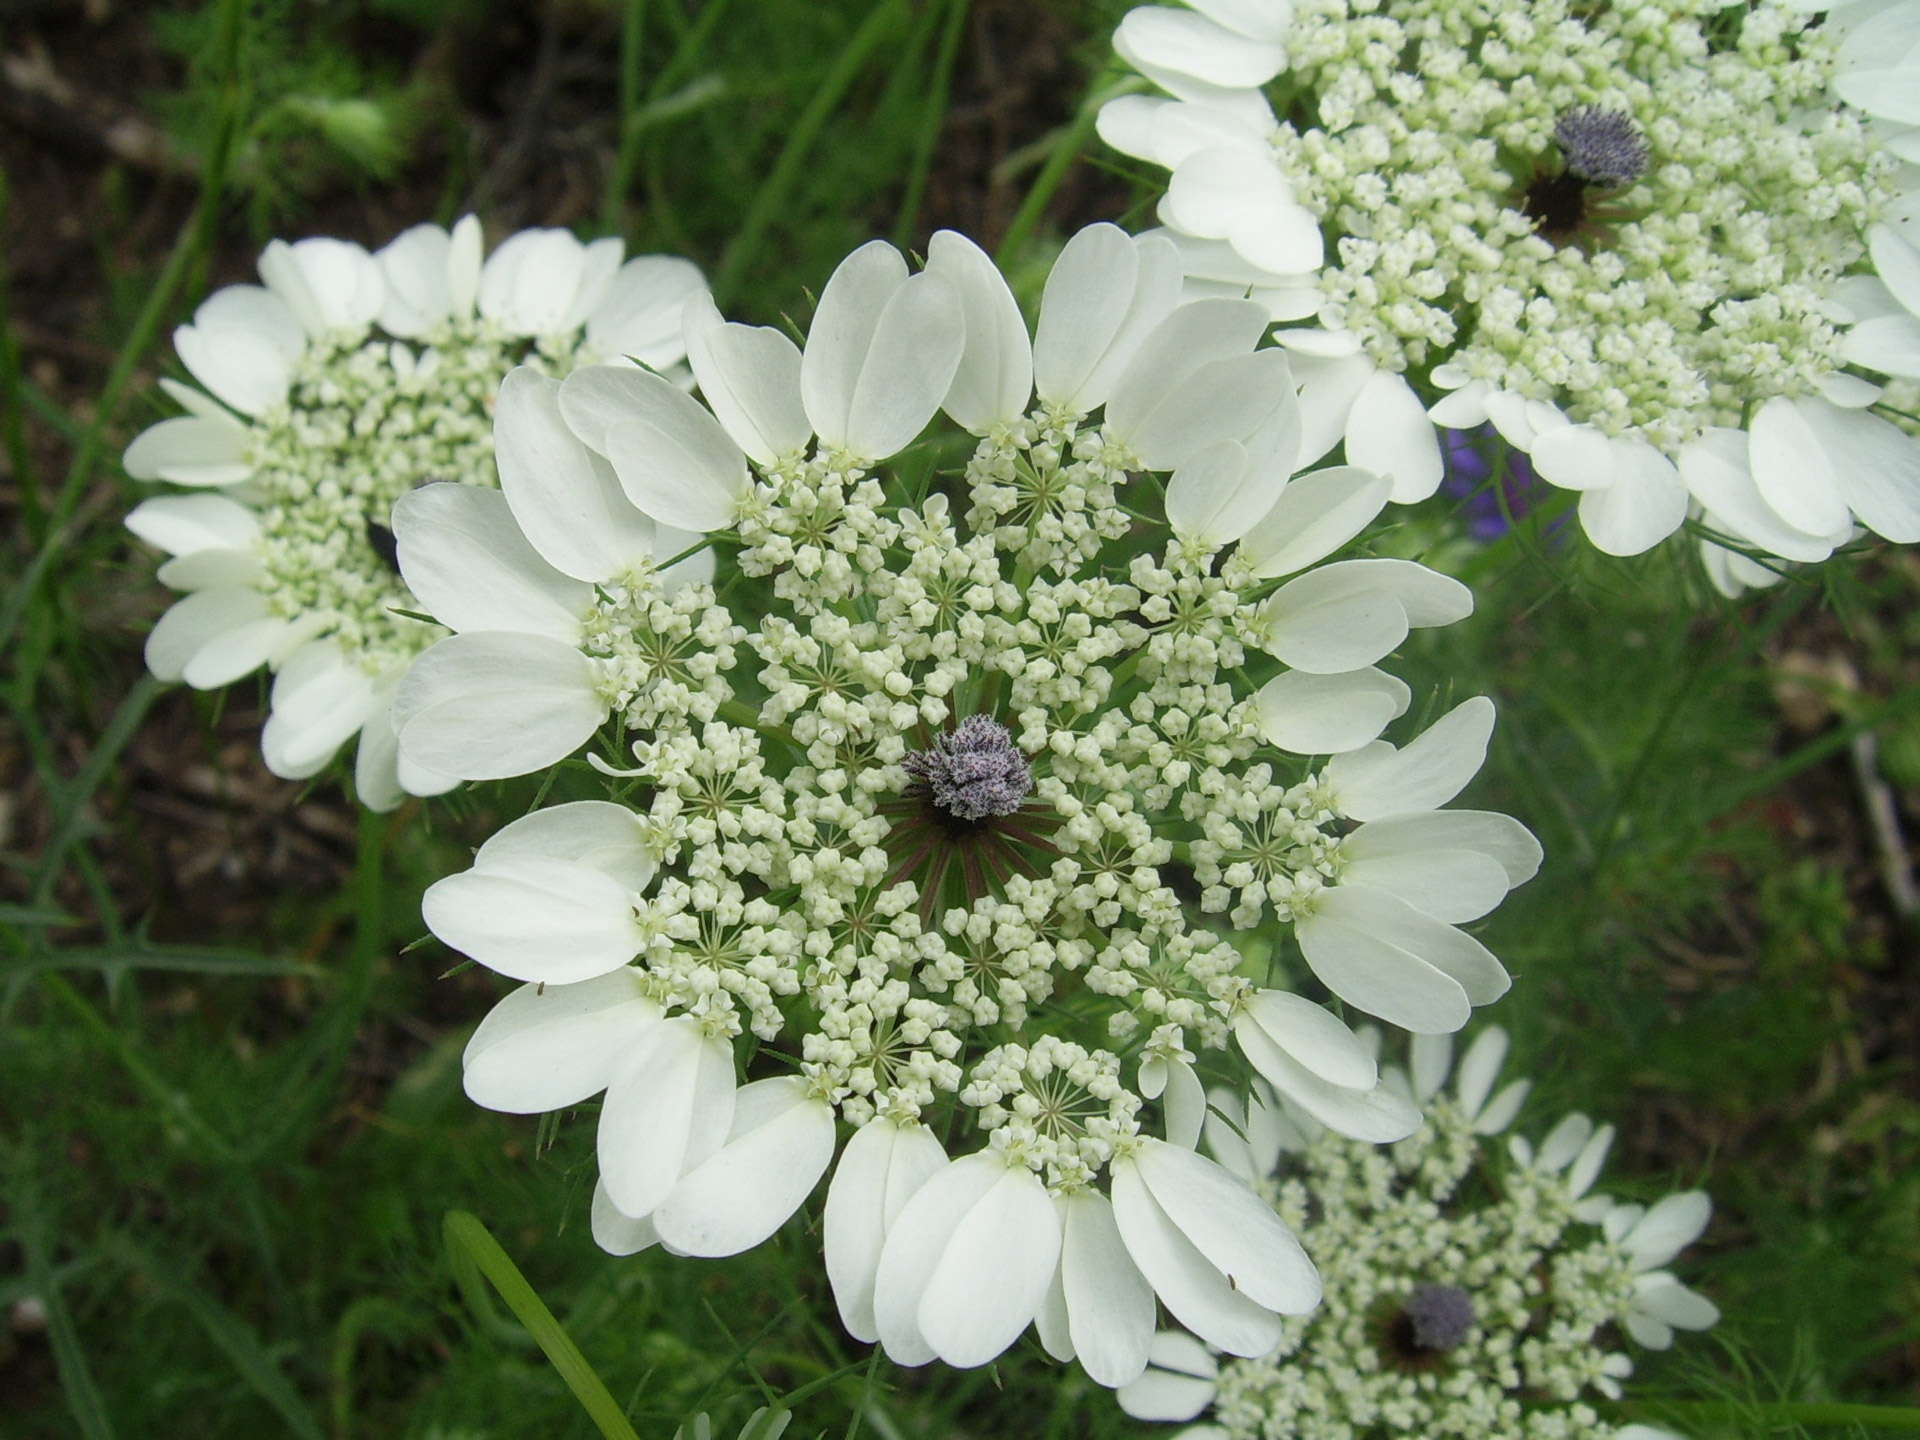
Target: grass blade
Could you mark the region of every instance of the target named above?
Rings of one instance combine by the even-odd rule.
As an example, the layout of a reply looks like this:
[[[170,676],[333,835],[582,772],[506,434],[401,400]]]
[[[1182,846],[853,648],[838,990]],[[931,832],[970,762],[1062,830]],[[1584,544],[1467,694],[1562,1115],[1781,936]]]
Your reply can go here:
[[[638,1440],[637,1433],[570,1337],[502,1248],[478,1218],[464,1211],[449,1211],[442,1224],[449,1254],[457,1275],[464,1270],[470,1282],[476,1268],[497,1291],[546,1356],[607,1440]]]

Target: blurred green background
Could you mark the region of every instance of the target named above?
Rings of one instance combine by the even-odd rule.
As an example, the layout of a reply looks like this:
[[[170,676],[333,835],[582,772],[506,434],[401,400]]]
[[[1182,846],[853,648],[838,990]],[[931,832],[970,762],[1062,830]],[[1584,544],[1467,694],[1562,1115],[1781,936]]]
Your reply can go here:
[[[1151,223],[1146,181],[1092,140],[1086,98],[1115,83],[1106,38],[1124,6],[1059,0],[453,0],[295,0],[187,5],[16,0],[0,8],[5,326],[0,331],[0,646],[0,1436],[587,1437],[597,1432],[509,1313],[462,1297],[441,1236],[447,1210],[478,1214],[563,1321],[643,1437],[662,1436],[704,1406],[731,1432],[755,1405],[797,1396],[793,1436],[1100,1436],[1144,1433],[1077,1371],[1050,1366],[1030,1339],[981,1372],[898,1371],[840,1332],[818,1263],[817,1205],[760,1250],[723,1262],[604,1258],[587,1237],[592,1114],[546,1123],[482,1112],[459,1092],[459,1050],[501,985],[422,937],[417,895],[528,798],[509,785],[382,817],[358,817],[331,779],[298,788],[267,776],[257,754],[264,684],[204,696],[144,679],[140,642],[167,599],[119,520],[140,494],[116,463],[127,438],[167,410],[153,379],[178,370],[166,337],[212,286],[246,280],[266,239],[330,233],[376,246],[410,224],[478,211],[493,241],[524,225],[564,225],[696,259],[737,319],[799,317],[842,254],[875,235],[915,248],[941,226],[973,234],[1031,292],[1064,235],[1092,220]],[[1913,1403],[1920,1360],[1920,1001],[1907,830],[1920,824],[1920,560],[1872,549],[1734,606],[1706,592],[1680,549],[1621,563],[1559,541],[1550,505],[1487,546],[1471,541],[1459,495],[1381,542],[1469,578],[1481,596],[1474,620],[1412,641],[1399,662],[1425,705],[1485,692],[1502,706],[1493,759],[1464,802],[1515,813],[1547,844],[1548,866],[1481,928],[1518,983],[1493,1013],[1540,1084],[1523,1129],[1576,1107],[1622,1127],[1608,1188],[1629,1196],[1705,1184],[1716,1220],[1682,1273],[1727,1312],[1717,1332],[1643,1367],[1649,1395]],[[1695,1433],[1786,1433],[1737,1419]]]

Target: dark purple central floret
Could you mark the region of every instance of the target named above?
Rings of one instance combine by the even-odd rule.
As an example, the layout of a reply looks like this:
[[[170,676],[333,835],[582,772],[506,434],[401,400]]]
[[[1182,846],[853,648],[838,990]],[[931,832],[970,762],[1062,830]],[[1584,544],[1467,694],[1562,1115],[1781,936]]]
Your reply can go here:
[[[1556,119],[1554,137],[1565,158],[1566,170],[1598,188],[1613,189],[1633,183],[1646,173],[1650,151],[1628,114],[1591,105],[1565,111]]]
[[[1411,1327],[1413,1342],[1423,1350],[1450,1351],[1461,1343],[1477,1318],[1471,1297],[1459,1287],[1443,1284],[1422,1284],[1410,1294],[1404,1306],[1404,1313]]]
[[[1015,813],[1033,788],[1030,766],[1005,727],[984,715],[968,716],[954,731],[939,736],[929,750],[910,752],[900,762],[909,775],[926,786],[934,806],[957,820],[975,822]]]

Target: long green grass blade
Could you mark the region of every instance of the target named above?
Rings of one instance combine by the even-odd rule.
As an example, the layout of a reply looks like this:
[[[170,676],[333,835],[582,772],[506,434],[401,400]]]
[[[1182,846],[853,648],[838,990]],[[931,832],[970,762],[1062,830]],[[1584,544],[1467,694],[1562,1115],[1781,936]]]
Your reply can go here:
[[[451,1211],[444,1217],[443,1228],[448,1250],[456,1269],[477,1269],[492,1285],[546,1355],[568,1387],[607,1440],[640,1440],[635,1430],[565,1330],[483,1224],[469,1212]]]

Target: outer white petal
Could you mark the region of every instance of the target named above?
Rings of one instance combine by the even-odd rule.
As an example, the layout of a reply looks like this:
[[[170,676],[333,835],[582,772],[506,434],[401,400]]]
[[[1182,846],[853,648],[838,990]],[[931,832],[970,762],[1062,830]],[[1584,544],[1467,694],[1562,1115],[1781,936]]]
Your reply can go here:
[[[566,861],[596,870],[638,893],[651,883],[657,865],[645,842],[645,830],[641,818],[625,806],[603,801],[577,801],[539,809],[514,820],[490,837],[475,854],[475,867],[483,869],[505,866],[525,858]]]
[[[1530,438],[1529,455],[1535,469],[1540,476],[1556,486],[1583,492],[1603,489],[1615,483],[1616,475],[1617,441],[1596,426],[1581,424],[1558,427]],[[1490,413],[1498,409],[1490,400]]]
[[[1059,1273],[1073,1349],[1092,1380],[1111,1389],[1139,1379],[1147,1364],[1157,1313],[1152,1289],[1131,1260],[1114,1220],[1111,1203],[1097,1191],[1085,1190],[1056,1199],[1062,1233]]]
[[[581,982],[623,968],[642,948],[645,937],[634,916],[634,894],[627,886],[590,867],[559,860],[523,857],[494,866],[471,869],[439,880],[426,890],[421,906],[428,928],[446,944],[508,978],[559,985]]]
[[[703,533],[729,527],[750,485],[745,457],[708,410],[661,377],[636,371],[634,395],[639,403],[633,414],[606,431],[606,453],[630,501],[657,522],[683,530]],[[567,412],[569,391],[580,371],[562,384],[562,409]]]
[[[414,340],[448,319],[453,312],[452,275],[452,236],[438,225],[422,224],[411,227],[374,254],[385,281],[382,307],[378,316],[380,327],[392,336]]]
[[[1203,299],[1179,304],[1145,335],[1115,381],[1106,404],[1106,429],[1117,437],[1137,443],[1136,433],[1156,409],[1171,405],[1169,391],[1214,362],[1250,356],[1266,324],[1264,310],[1253,302],[1237,299]],[[1239,438],[1251,432],[1251,424],[1215,432],[1210,438]]]
[[[955,1230],[972,1207],[1007,1171],[1002,1161],[987,1152],[978,1152],[939,1167],[916,1187],[886,1233],[874,1281],[872,1308],[878,1339],[889,1358],[901,1365],[922,1365],[935,1358],[937,1353],[920,1330],[919,1310],[929,1282]]]
[[[1850,328],[1842,338],[1841,354],[1848,362],[1892,376],[1911,378],[1920,377],[1920,318],[1903,314],[1864,321]]]
[[[1151,1367],[1138,1380],[1119,1389],[1115,1397],[1124,1411],[1137,1419],[1174,1422],[1192,1419],[1211,1403],[1217,1391],[1218,1364],[1204,1346],[1183,1332],[1163,1331],[1154,1336],[1150,1350]]]
[[[1330,914],[1361,929],[1379,943],[1396,948],[1435,967],[1459,984],[1472,1004],[1484,1006],[1508,991],[1512,982],[1501,964],[1479,941],[1452,926],[1439,921],[1394,894],[1366,885],[1351,882],[1337,888]]]
[[[494,435],[501,490],[518,528],[539,554],[560,573],[586,583],[606,580],[653,553],[655,525],[628,501],[610,467],[582,443],[567,425],[560,404],[560,383],[524,365],[510,372],[502,382],[496,402]]]
[[[218,330],[198,324],[178,327],[173,335],[176,352],[197,381],[222,402],[245,415],[258,415],[285,400],[291,380],[292,363],[270,340],[240,329]]]
[[[1021,311],[997,266],[975,243],[956,232],[945,230],[934,233],[929,244],[927,271],[945,277],[960,298],[966,339],[964,351],[942,407],[960,426],[977,435],[986,435],[996,423],[1014,420],[1024,413],[1033,388],[1033,350]]]
[[[1503,869],[1508,889],[1523,884],[1536,874],[1544,854],[1538,840],[1517,819],[1495,812],[1468,810],[1433,810],[1408,813],[1368,822],[1345,841],[1346,854],[1378,858],[1448,849],[1473,851],[1497,861]]]
[[[609,714],[592,664],[572,646],[545,636],[481,632],[442,640],[415,660],[396,695],[393,716],[403,758],[439,774],[468,779],[493,779],[529,773],[564,759],[588,740]]]
[[[1218,1086],[1209,1093],[1209,1111],[1204,1128],[1209,1152],[1230,1172],[1251,1186],[1272,1174],[1286,1145],[1290,1126],[1265,1080],[1255,1079],[1246,1098]]]
[[[1224,240],[1247,261],[1278,275],[1308,275],[1324,262],[1324,244],[1316,217],[1295,201],[1293,192],[1270,155],[1235,145],[1196,150],[1181,160],[1170,175],[1167,193],[1157,209],[1160,220],[1170,228],[1206,239]]]
[[[1332,754],[1355,750],[1375,740],[1388,723],[1406,711],[1412,694],[1409,687],[1395,676],[1369,666],[1355,671],[1326,675],[1291,669],[1270,681],[1256,694],[1257,717],[1264,737],[1278,748],[1301,755]]]
[[[1181,278],[1179,253],[1164,238],[1133,240],[1113,225],[1097,224],[1078,231],[1064,247],[1047,279],[1033,345],[1035,389],[1042,400],[1084,415],[1104,402],[1115,380],[1147,334],[1179,303]]]
[[[610,1080],[597,1131],[597,1153],[609,1197],[624,1214],[651,1217],[681,1177],[719,1149],[730,1129],[735,1102],[732,1050],[725,1041],[704,1036],[696,1019],[678,1015],[646,1028],[628,1059]]]
[[[1403,641],[1410,627],[1450,624],[1471,613],[1472,595],[1465,585],[1411,562],[1396,560],[1354,560],[1329,564],[1286,582],[1260,612],[1267,636],[1265,648],[1294,668],[1322,674],[1339,673],[1369,667]]]
[[[897,250],[877,239],[856,249],[841,262],[822,291],[803,354],[800,386],[804,407],[813,429],[826,446],[845,448],[855,394],[887,304],[907,279],[907,264]]]
[[[1870,252],[1877,275],[1901,306],[1911,314],[1920,315],[1920,251],[1888,225],[1881,223],[1871,227],[1869,233]]]
[[[624,253],[624,242],[617,237],[602,237],[589,242],[584,246],[579,284],[565,307],[555,331],[569,334],[579,331],[608,295],[619,271]]]
[[[1667,1264],[1703,1233],[1712,1213],[1711,1198],[1703,1191],[1696,1190],[1665,1196],[1647,1211],[1620,1242],[1630,1255],[1636,1271],[1653,1270]]]
[[[173,416],[146,429],[130,443],[123,457],[123,466],[131,478],[147,480],[159,479],[190,486],[229,486],[252,476],[254,466],[248,461],[249,431],[229,416]]]
[[[441,483],[421,487],[404,494],[394,506],[393,519],[400,569],[409,587],[429,612],[455,632],[500,631],[571,641],[580,636],[582,619],[594,600],[590,586],[558,571],[530,544],[516,522],[505,494],[471,485]]]
[[[250,589],[224,588],[198,591],[183,598],[163,614],[146,641],[145,654],[150,669],[160,680],[185,681],[196,688],[216,688],[266,663],[289,633],[287,623],[268,614],[265,599]]]
[[[706,294],[706,281],[698,267],[685,259],[663,255],[644,255],[626,261],[613,276],[586,319],[586,347],[599,356],[628,356],[658,371],[679,363],[687,354],[683,328],[684,307],[691,298]]]
[[[966,342],[966,327],[959,294],[941,274],[923,271],[895,289],[883,309],[858,374],[846,416],[844,433],[837,442],[821,430],[823,439],[870,463],[891,456],[911,443],[940,408],[956,374]]]
[[[1377,369],[1363,384],[1349,411],[1345,431],[1345,454],[1348,464],[1387,477],[1391,482],[1391,500],[1405,505],[1426,499],[1436,492],[1445,473],[1436,430],[1424,407],[1403,376]]]
[[[385,283],[380,264],[359,244],[327,237],[317,237],[288,244],[271,240],[258,263],[263,281],[285,301],[311,335],[363,335],[379,314],[384,303]]]
[[[233,285],[218,290],[196,308],[192,327],[212,336],[244,335],[260,342],[281,364],[275,368],[284,375],[304,356],[308,344],[307,331],[282,298],[263,286]],[[186,407],[199,413],[191,403]]]
[[[593,1238],[604,1252],[617,1256],[625,1256],[640,1252],[660,1242],[650,1217],[630,1217],[621,1212],[608,1194],[603,1180],[597,1180],[590,1207],[590,1225]]]
[[[920,1333],[939,1358],[958,1368],[972,1368],[998,1357],[1032,1322],[1061,1258],[1060,1220],[1039,1177],[1023,1166],[1011,1168],[993,1156],[988,1158],[1001,1172],[960,1218],[928,1278],[915,1317]]]
[[[684,319],[689,361],[705,401],[736,444],[763,467],[784,455],[800,451],[813,434],[800,398],[801,351],[785,335],[770,327],[752,327],[724,322],[711,297],[702,292],[687,298]]]
[[[1750,465],[1760,495],[1785,523],[1808,534],[1825,535],[1845,527],[1849,519],[1847,502],[1831,456],[1809,423],[1809,409],[1818,402],[1800,401],[1777,395],[1764,403],[1750,421]]]
[[[1879,417],[1845,409],[1818,398],[1799,401],[1800,411],[1833,466],[1841,496],[1861,523],[1884,538],[1899,543],[1920,542],[1920,441]]]
[[[1343,1086],[1314,1073],[1279,1045],[1256,1023],[1245,1018],[1235,1023],[1235,1036],[1248,1060],[1280,1095],[1323,1125],[1343,1135],[1370,1143],[1393,1143],[1419,1130],[1424,1118],[1416,1105],[1377,1080],[1364,1086]]]
[[[1273,1348],[1282,1333],[1279,1316],[1240,1292],[1169,1216],[1147,1185],[1136,1159],[1118,1158],[1112,1168],[1112,1199],[1115,1221],[1131,1258],[1173,1316],[1202,1339],[1231,1354],[1261,1356]],[[1275,1226],[1279,1219],[1248,1190],[1222,1172],[1223,1183],[1234,1188]]]
[[[1368,820],[1438,808],[1457,795],[1483,764],[1495,717],[1493,703],[1482,696],[1462,702],[1402,750],[1382,741],[1331,759],[1322,775],[1333,794],[1336,811],[1350,819]]]
[[[462,1062],[464,1090],[476,1104],[505,1113],[538,1114],[570,1107],[605,1089],[637,1034],[663,1017],[659,1005],[643,995],[640,971],[626,967],[570,985],[524,984],[507,995],[485,1016],[464,1049]]]
[[[1670,1348],[1673,1342],[1674,1332],[1671,1327],[1639,1310],[1632,1310],[1626,1317],[1626,1329],[1635,1342],[1648,1349],[1663,1350]]]
[[[1139,1175],[1161,1210],[1218,1271],[1232,1279],[1234,1289],[1259,1305],[1282,1314],[1309,1314],[1321,1300],[1320,1277],[1302,1247],[1270,1207],[1215,1163],[1183,1147],[1145,1137],[1133,1161]]]
[[[1416,1032],[1456,1031],[1467,1022],[1471,1008],[1469,996],[1458,980],[1429,960],[1431,935],[1422,935],[1417,951],[1381,934],[1380,912],[1395,904],[1431,928],[1460,935],[1380,892],[1344,886],[1325,892],[1317,909],[1297,923],[1296,934],[1309,967],[1338,997],[1388,1022]]]
[[[763,1242],[793,1214],[815,1187],[832,1159],[835,1139],[834,1114],[829,1105],[808,1095],[805,1080],[787,1075],[746,1085],[736,1093],[733,1123],[725,1145],[683,1177],[651,1217],[662,1240],[678,1254],[713,1257],[737,1254]]]
[[[1582,527],[1591,542],[1604,553],[1623,556],[1643,553],[1675,531],[1685,520],[1688,508],[1688,493],[1673,462],[1645,441],[1623,438],[1613,440],[1613,481],[1608,486],[1582,493],[1578,507]]]
[[[211,494],[157,496],[142,502],[126,518],[125,524],[137,537],[177,557],[211,549],[250,550],[258,531],[258,518],[252,510],[223,496]]]
[[[271,713],[262,733],[262,752],[269,769],[281,778],[300,779],[316,774],[376,712],[374,684],[365,671],[330,640],[311,641],[289,656],[276,675],[271,696]]]
[[[1320,1005],[1290,992],[1265,989],[1257,991],[1245,1004],[1242,1014],[1277,1046],[1310,1071],[1330,1083],[1349,1088],[1368,1089],[1378,1080],[1378,1069],[1373,1055],[1341,1020]]]
[[[501,324],[510,333],[523,336],[543,336],[561,331],[586,273],[586,248],[572,234],[560,229],[529,229],[510,236],[487,258],[479,278],[477,300],[480,314]]]
[[[1788,559],[1811,563],[1826,559],[1834,549],[1834,537],[1811,536],[1786,524],[1760,494],[1749,467],[1749,436],[1743,431],[1717,427],[1684,445],[1678,458],[1678,472],[1687,489],[1725,529],[1756,547]]]
[[[1297,463],[1301,468],[1312,464],[1345,439],[1352,406],[1375,372],[1374,362],[1363,354],[1338,351],[1327,353],[1304,347],[1322,342],[1321,336],[1340,342],[1350,338],[1343,332],[1282,329],[1274,336],[1290,352],[1294,377],[1299,386],[1304,431]]]
[[[1207,17],[1187,10],[1149,6],[1133,10],[1124,17],[1115,34],[1115,49],[1154,78],[1167,70],[1224,89],[1246,89],[1262,86],[1286,64],[1286,50],[1277,38],[1255,38],[1228,30]]]
[[[1152,407],[1124,427],[1110,404],[1108,433],[1128,446],[1149,469],[1174,470],[1219,439],[1250,438],[1289,395],[1290,367],[1284,351],[1271,349],[1211,362],[1166,384]],[[1243,497],[1238,508],[1247,510],[1225,527],[1230,533],[1252,526],[1275,499],[1270,489],[1266,495]],[[1248,304],[1252,302],[1198,301],[1195,305]],[[1267,472],[1265,467],[1249,472],[1250,481]]]
[[[1567,1178],[1568,1191],[1576,1199],[1585,1195],[1599,1176],[1616,1135],[1615,1126],[1609,1124],[1598,1127],[1577,1154],[1568,1171]]]
[[[1240,553],[1254,563],[1254,573],[1261,578],[1274,578],[1304,569],[1340,549],[1369,525],[1388,501],[1393,484],[1385,477],[1349,467],[1331,467],[1295,477],[1265,516],[1242,538]]]
[[[844,1326],[857,1338],[870,1343],[880,1337],[874,1314],[874,1286],[884,1243],[904,1207],[925,1181],[948,1164],[940,1142],[922,1125],[901,1126],[884,1119],[867,1124],[847,1143],[828,1189],[823,1228],[823,1249],[826,1268]]]
[[[1636,1276],[1636,1309],[1672,1328],[1693,1331],[1707,1330],[1719,1322],[1720,1312],[1712,1302],[1683,1284],[1666,1271]]]
[[[1453,1044],[1451,1033],[1417,1034],[1412,1035],[1409,1050],[1409,1073],[1415,1101],[1423,1107],[1443,1088],[1451,1066]],[[1486,1034],[1496,1031],[1499,1027],[1487,1027]]]

